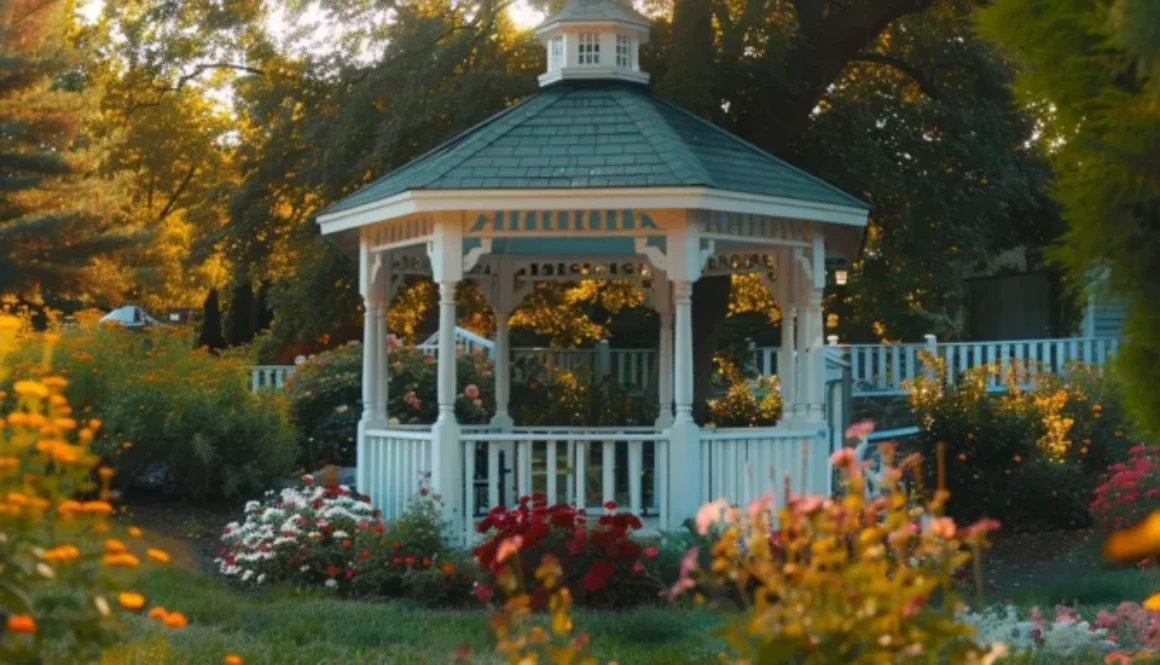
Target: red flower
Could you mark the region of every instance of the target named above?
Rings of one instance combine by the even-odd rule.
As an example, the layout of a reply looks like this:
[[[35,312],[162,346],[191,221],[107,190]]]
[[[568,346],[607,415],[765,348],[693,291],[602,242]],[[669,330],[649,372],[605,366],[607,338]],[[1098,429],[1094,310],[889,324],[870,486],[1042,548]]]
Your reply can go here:
[[[356,525],[359,530],[365,530],[369,528],[369,522],[365,521],[359,521]]]
[[[604,503],[603,506],[607,511],[615,511],[618,505],[613,501],[609,500]]]
[[[422,563],[422,567],[425,568],[429,568],[431,564],[431,560],[428,558],[423,558]]]
[[[382,534],[385,530],[385,525],[381,522],[377,522],[374,526],[374,531],[379,534]]]
[[[348,581],[349,580],[355,575],[355,570],[350,568],[348,568],[345,572],[345,577]]]
[[[397,566],[401,565],[402,561],[402,559],[403,558],[395,556],[392,561],[393,565]]]
[[[409,555],[405,557],[404,562],[405,562],[407,566],[413,566],[415,562],[415,557]]]
[[[642,574],[644,571],[644,567],[642,563],[638,560],[633,564],[632,571],[637,574]]]
[[[591,593],[600,591],[606,586],[610,577],[615,571],[613,564],[605,560],[601,560],[592,564],[582,579],[581,584],[584,590]]]
[[[342,543],[342,547],[345,549],[350,549],[352,546],[352,541],[348,539],[345,539]]]
[[[648,558],[655,558],[659,553],[659,549],[654,545],[650,545],[643,550],[643,554]]]
[[[337,576],[341,571],[338,566],[332,565],[327,568],[327,573],[328,577],[333,578],[337,577]]]
[[[360,558],[365,561],[370,559],[371,553],[369,549],[363,548],[360,553]]]
[[[489,585],[481,583],[477,583],[474,590],[475,596],[481,603],[485,604],[489,603],[494,595],[494,590]]]

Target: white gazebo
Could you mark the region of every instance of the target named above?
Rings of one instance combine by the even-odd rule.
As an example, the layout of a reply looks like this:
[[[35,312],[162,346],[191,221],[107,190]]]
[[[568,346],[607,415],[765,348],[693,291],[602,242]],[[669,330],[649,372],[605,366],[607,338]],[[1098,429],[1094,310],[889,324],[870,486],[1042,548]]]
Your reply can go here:
[[[417,492],[422,474],[443,498],[452,524],[470,537],[472,519],[494,505],[511,505],[515,496],[544,491],[550,500],[594,508],[610,499],[644,516],[654,526],[667,529],[692,516],[705,500],[722,496],[739,503],[770,490],[781,492],[788,474],[794,491],[828,492],[831,424],[826,420],[822,299],[827,252],[849,256],[856,250],[869,212],[867,204],[650,93],[638,63],[639,48],[648,38],[649,21],[618,0],[570,0],[561,12],[547,19],[536,31],[548,50],[548,71],[540,77],[541,91],[327,208],[317,219],[323,232],[357,252],[365,311],[363,413],[358,429],[357,484],[388,517],[398,515]],[[536,282],[584,278],[632,280],[649,290],[662,322],[659,344],[659,417],[653,427],[523,428],[509,416],[510,374],[509,315]],[[765,429],[701,430],[693,419],[692,286],[701,276],[759,273],[781,306],[785,320],[778,366],[785,406],[783,422]],[[438,420],[428,428],[390,426],[384,314],[399,284],[412,274],[428,275],[439,285]],[[495,417],[489,427],[465,427],[455,421],[455,292],[461,280],[476,281],[495,311]]]

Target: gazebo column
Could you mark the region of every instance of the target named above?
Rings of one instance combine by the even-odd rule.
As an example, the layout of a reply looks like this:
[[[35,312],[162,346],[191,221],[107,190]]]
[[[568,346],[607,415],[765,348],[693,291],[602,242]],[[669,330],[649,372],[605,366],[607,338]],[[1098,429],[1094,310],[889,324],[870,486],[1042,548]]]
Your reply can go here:
[[[678,524],[696,514],[702,500],[700,482],[700,430],[693,417],[693,363],[692,284],[699,278],[701,269],[700,242],[696,227],[691,224],[668,232],[667,272],[671,281],[674,315],[674,390],[675,416],[669,431],[669,524]]]
[[[795,405],[797,401],[796,386],[797,375],[796,358],[796,342],[795,329],[796,309],[794,296],[797,270],[791,250],[784,249],[779,252],[776,301],[781,312],[781,340],[778,352],[778,367],[777,371],[783,403],[783,421],[791,420],[796,416]]]
[[[455,415],[457,353],[455,341],[456,307],[456,288],[463,275],[462,240],[462,221],[457,215],[449,215],[436,220],[434,239],[429,249],[433,276],[439,290],[439,324],[437,362],[437,390],[438,416],[432,427],[431,475],[430,479],[432,490],[441,495],[447,519],[450,523],[451,533],[463,533],[463,499],[464,495],[463,452],[460,441],[460,428]]]
[[[654,284],[654,306],[659,318],[659,333],[657,362],[658,372],[658,416],[654,425],[659,429],[668,428],[673,422],[673,314],[670,284],[666,276],[658,275]]]
[[[496,412],[490,422],[493,426],[504,431],[510,431],[514,426],[514,420],[509,413],[510,393],[511,389],[510,344],[509,319],[511,314],[510,310],[497,309],[494,313],[496,320],[496,327],[493,364],[494,369]]]
[[[367,464],[368,430],[384,427],[386,423],[385,414],[386,391],[382,389],[386,378],[380,376],[385,364],[383,342],[382,331],[386,285],[385,276],[380,274],[379,265],[373,261],[367,241],[363,240],[360,244],[360,292],[363,298],[364,312],[362,379],[362,394],[363,410],[357,427],[356,456],[356,487],[361,492],[367,492],[374,470]]]
[[[805,406],[804,417],[809,423],[825,422],[824,402],[825,398],[824,375],[825,352],[823,303],[825,282],[825,246],[823,233],[819,225],[815,224],[811,226],[811,242],[809,268],[809,273],[805,282],[805,306],[802,318],[804,321],[803,340],[798,343],[805,349],[803,354],[805,364],[802,375],[805,379],[806,388],[803,395]]]

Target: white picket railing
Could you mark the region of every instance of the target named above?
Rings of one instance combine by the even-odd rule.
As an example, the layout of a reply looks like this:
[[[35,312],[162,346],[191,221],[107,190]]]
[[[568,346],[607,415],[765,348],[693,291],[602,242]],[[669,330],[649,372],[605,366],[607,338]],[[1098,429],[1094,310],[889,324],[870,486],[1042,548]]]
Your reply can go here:
[[[1074,362],[1103,368],[1117,352],[1120,342],[1117,338],[1094,337],[1004,341],[939,343],[929,338],[926,343],[838,345],[851,367],[853,397],[905,395],[907,383],[929,370],[922,363],[921,352],[934,354],[945,362],[948,382],[956,382],[966,370],[992,364],[999,370],[988,379],[989,390],[1005,390],[1008,370],[1015,370],[1019,385],[1025,385],[1029,376],[1037,372],[1061,375]],[[654,388],[657,377],[657,353],[655,349],[613,349],[604,341],[593,349],[513,348],[513,379],[521,382],[520,361],[531,359],[547,367],[568,371],[590,371],[599,377],[612,377],[631,394],[644,395]],[[264,388],[280,389],[295,366],[260,365],[252,367],[251,382],[254,391]],[[780,352],[778,347],[751,347],[752,363],[760,376],[777,375]],[[462,351],[491,355],[490,341],[470,333],[459,340]]]
[[[724,497],[732,505],[744,505],[766,493],[773,492],[779,506],[787,492],[829,495],[832,488],[832,474],[829,462],[829,447],[827,431],[797,431],[774,428],[706,430],[701,432],[701,503]]]
[[[295,369],[295,365],[257,365],[251,367],[251,390],[255,393],[265,388],[280,390],[284,387],[286,380]]]
[[[635,514],[659,516],[664,524],[663,507],[666,503],[662,494],[666,444],[664,435],[651,428],[626,428],[519,428],[512,432],[464,433],[460,440],[464,446],[465,478],[470,479],[466,494],[465,514],[476,518],[496,506],[514,506],[519,497],[541,492],[550,504],[563,503],[598,512],[604,502],[612,501]]]
[[[358,476],[356,484],[358,491],[371,497],[373,505],[382,512],[385,519],[393,519],[403,514],[410,502],[414,500],[432,467],[432,437],[429,425],[424,429],[367,430],[362,458],[358,460]]]

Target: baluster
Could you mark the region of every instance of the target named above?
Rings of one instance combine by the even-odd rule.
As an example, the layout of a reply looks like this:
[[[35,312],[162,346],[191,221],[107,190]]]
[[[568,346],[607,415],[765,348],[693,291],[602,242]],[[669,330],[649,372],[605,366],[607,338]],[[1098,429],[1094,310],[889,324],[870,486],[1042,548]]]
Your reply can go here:
[[[546,462],[546,489],[547,501],[550,506],[558,503],[557,472],[558,474],[557,451],[557,441],[548,441],[545,458]]]
[[[487,481],[489,510],[501,504],[499,489],[499,480],[502,472],[499,458],[500,448],[497,441],[489,441],[485,444],[487,447]],[[506,460],[510,464],[512,460]]]
[[[575,496],[574,481],[575,465],[574,444],[570,442],[565,441],[566,466],[567,470],[565,481],[565,503],[572,500]]]
[[[615,501],[615,476],[614,471],[616,442],[606,441],[602,445],[602,502]]]
[[[466,542],[471,543],[474,519],[477,513],[476,504],[476,488],[475,484],[476,468],[476,446],[475,442],[469,442],[464,449],[465,454],[464,469],[467,485],[465,495],[465,508]]]
[[[895,344],[891,346],[890,372],[889,373],[891,389],[897,391],[902,390],[901,349],[899,345]]]
[[[628,484],[630,509],[632,513],[638,516],[642,514],[643,501],[642,486],[643,452],[643,445],[641,441],[629,441],[628,446]]]
[[[659,528],[664,529],[669,528],[668,519],[668,440],[656,440],[654,444],[654,477],[658,478],[657,487],[657,496],[659,519]]]
[[[583,441],[577,441],[575,444],[575,463],[574,467],[576,476],[574,483],[576,508],[581,509],[586,508],[586,473],[587,451],[587,443]]]
[[[518,496],[530,496],[532,492],[531,482],[532,452],[532,441],[525,440],[518,443],[517,457],[518,481]]]
[[[879,344],[877,350],[877,371],[875,378],[874,385],[880,390],[885,390],[887,387],[887,377],[886,366],[887,362],[886,349],[885,345]]]

